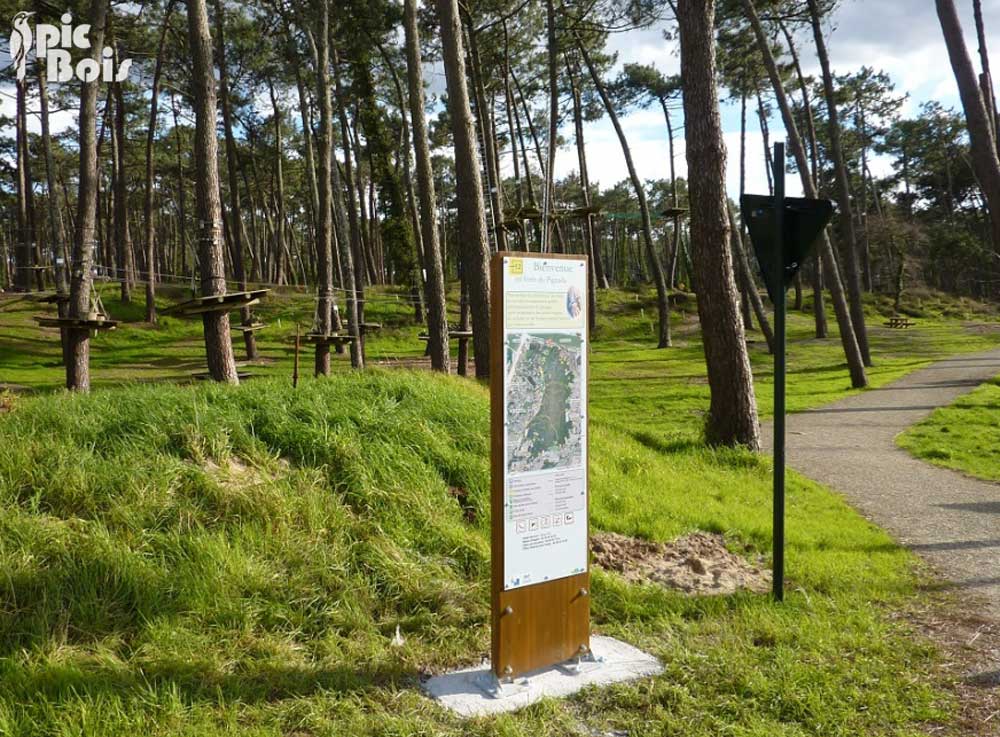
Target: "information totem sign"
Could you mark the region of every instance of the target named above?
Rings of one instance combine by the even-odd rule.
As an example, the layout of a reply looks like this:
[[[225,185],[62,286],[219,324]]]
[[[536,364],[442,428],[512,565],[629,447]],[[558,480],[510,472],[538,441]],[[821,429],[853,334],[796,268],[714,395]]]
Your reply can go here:
[[[589,604],[587,359],[588,351],[588,264],[585,256],[521,253],[497,253],[492,260],[491,400],[492,620],[492,665],[494,674],[501,682],[543,667],[590,655]]]

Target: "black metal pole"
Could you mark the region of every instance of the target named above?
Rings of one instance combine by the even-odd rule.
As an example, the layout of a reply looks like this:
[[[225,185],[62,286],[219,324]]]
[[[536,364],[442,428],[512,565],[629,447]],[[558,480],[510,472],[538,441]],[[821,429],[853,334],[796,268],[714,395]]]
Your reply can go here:
[[[784,577],[785,441],[786,318],[786,304],[783,227],[784,211],[785,157],[784,142],[776,142],[774,146],[773,160],[775,243],[774,273],[772,277],[775,313],[774,394],[773,492],[773,596],[778,601],[783,601]]]

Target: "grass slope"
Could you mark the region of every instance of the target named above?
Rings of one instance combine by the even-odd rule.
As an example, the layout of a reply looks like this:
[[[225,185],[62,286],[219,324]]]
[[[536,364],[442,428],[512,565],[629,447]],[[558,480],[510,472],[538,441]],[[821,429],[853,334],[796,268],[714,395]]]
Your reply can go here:
[[[373,372],[304,384],[295,392],[284,382],[263,381],[236,388],[140,386],[82,396],[21,400],[0,427],[0,734],[352,734],[573,734],[615,729],[634,735],[916,734],[920,723],[945,718],[950,704],[934,686],[934,652],[885,615],[914,595],[918,581],[911,556],[821,487],[793,477],[789,493],[789,568],[794,589],[781,607],[760,596],[691,599],[596,572],[594,582],[595,628],[645,646],[664,660],[668,672],[653,681],[588,692],[569,703],[544,703],[515,715],[463,724],[418,694],[419,674],[477,660],[488,648],[488,402],[483,390],[470,382],[405,372]],[[765,462],[747,452],[662,447],[651,437],[642,442],[597,420],[592,437],[594,526],[664,541],[693,528],[722,531],[749,552],[769,549],[769,475]],[[390,644],[397,625],[406,640],[402,649]],[[458,487],[469,495],[461,506],[450,490]]]
[[[675,349],[656,350],[655,292],[648,290],[602,290],[599,294],[599,319],[592,365],[596,397],[643,406],[654,400],[670,417],[657,416],[657,426],[687,425],[693,415],[700,432],[700,416],[707,404],[708,389],[704,376],[704,361],[692,298],[674,305]],[[124,322],[118,330],[95,336],[91,346],[92,386],[107,387],[129,382],[190,381],[191,374],[206,370],[200,321],[161,317],[158,326],[144,324],[142,300],[122,305],[115,285],[103,285],[101,294],[111,314]],[[946,355],[989,348],[1000,344],[1000,333],[968,330],[968,324],[996,320],[996,311],[968,300],[953,300],[936,294],[915,292],[905,302],[906,312],[916,318],[917,327],[903,331],[882,328],[883,316],[891,311],[890,299],[871,300],[868,306],[871,349],[877,365],[868,371],[872,386],[878,386]],[[59,390],[65,382],[56,330],[38,328],[31,316],[53,311],[20,295],[0,295],[0,382],[43,391]],[[829,316],[831,338],[817,341],[813,336],[811,301],[807,296],[803,312],[789,311],[789,410],[794,411],[831,401],[849,392],[849,382],[832,312]],[[312,323],[314,296],[299,290],[273,291],[254,311],[267,325],[257,338],[263,360],[247,368],[257,377],[292,377],[295,323],[305,333]],[[369,362],[389,365],[421,359],[425,345],[416,337],[423,328],[415,324],[408,294],[401,288],[380,287],[367,292],[366,319],[384,326],[366,340]],[[771,405],[771,359],[759,331],[750,331],[750,350],[762,413],[769,414]],[[175,287],[162,289],[160,309],[187,296]],[[302,374],[311,374],[312,346],[302,345]],[[457,291],[452,288],[450,321],[457,324]],[[334,371],[347,370],[346,356],[335,357]],[[237,358],[243,355],[242,340],[234,333]]]
[[[765,597],[689,598],[594,571],[594,629],[627,639],[663,658],[667,672],[656,679],[537,705],[513,715],[463,723],[418,694],[420,675],[479,659],[488,649],[488,398],[475,382],[420,373],[375,370],[358,375],[345,372],[292,390],[286,376],[234,386],[133,385],[76,397],[54,392],[15,400],[0,427],[0,735],[88,734],[293,735],[582,735],[621,730],[631,735],[914,735],[954,713],[935,650],[890,614],[914,601],[922,581],[915,559],[829,491],[792,474],[788,498],[789,596],[779,607]],[[770,476],[766,460],[741,450],[708,450],[698,442],[707,395],[700,344],[690,315],[678,315],[677,347],[666,352],[649,349],[653,320],[648,294],[613,292],[602,296],[602,322],[592,358],[592,518],[595,528],[665,540],[695,529],[724,532],[739,552],[770,554]],[[968,334],[960,316],[933,315],[912,332],[872,330],[880,382],[948,352],[996,345],[998,336]],[[836,341],[811,341],[807,315],[792,316],[790,404],[805,407],[848,390]],[[104,346],[103,382],[163,378],[160,368],[148,368],[150,345],[127,346],[124,331]],[[14,372],[22,383],[58,385],[60,371],[1,353],[0,371]],[[421,350],[398,307],[371,350]],[[173,361],[197,328],[178,323],[134,333],[165,334],[155,351]],[[762,403],[766,402],[769,360],[758,342],[753,355]],[[271,303],[291,320],[309,306],[306,298],[284,297]],[[1,341],[39,340],[24,324]],[[287,354],[263,370],[285,375]],[[406,644],[391,645],[397,625]]]
[[[1000,376],[959,398],[949,406],[937,409],[929,417],[910,428],[897,438],[897,443],[918,458],[986,480],[1000,482]]]

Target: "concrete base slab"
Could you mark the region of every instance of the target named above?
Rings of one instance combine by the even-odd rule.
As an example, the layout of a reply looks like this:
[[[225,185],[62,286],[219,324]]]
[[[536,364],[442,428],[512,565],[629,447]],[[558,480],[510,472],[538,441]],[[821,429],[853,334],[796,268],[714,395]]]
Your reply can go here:
[[[661,673],[664,669],[656,658],[628,644],[609,637],[591,636],[591,648],[595,662],[585,662],[578,668],[571,664],[564,664],[531,673],[515,680],[514,684],[497,684],[488,663],[478,666],[455,671],[431,678],[423,685],[430,696],[461,716],[467,717],[488,715],[517,710],[544,698],[568,696],[590,685],[603,685],[634,680]]]

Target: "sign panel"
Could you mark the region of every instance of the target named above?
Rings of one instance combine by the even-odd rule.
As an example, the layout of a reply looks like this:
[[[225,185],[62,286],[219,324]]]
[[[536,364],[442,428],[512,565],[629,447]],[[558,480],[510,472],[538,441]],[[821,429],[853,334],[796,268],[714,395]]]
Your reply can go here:
[[[502,680],[589,654],[588,485],[587,385],[588,311],[588,264],[585,256],[559,254],[501,253],[492,256],[490,362],[491,388],[491,652],[493,673]]]
[[[783,230],[780,248],[782,253],[778,254],[779,245],[776,236],[775,198],[771,196],[746,194],[741,197],[741,213],[748,230],[769,296],[774,303],[783,290],[790,286],[802,264],[833,215],[833,203],[824,199],[784,198]],[[780,258],[782,262],[783,284],[774,286],[775,262]]]
[[[503,256],[503,289],[504,533],[503,588],[509,590],[578,574],[588,570],[586,373],[587,265],[585,260]]]

